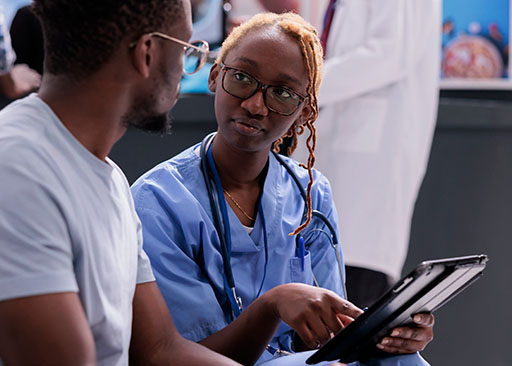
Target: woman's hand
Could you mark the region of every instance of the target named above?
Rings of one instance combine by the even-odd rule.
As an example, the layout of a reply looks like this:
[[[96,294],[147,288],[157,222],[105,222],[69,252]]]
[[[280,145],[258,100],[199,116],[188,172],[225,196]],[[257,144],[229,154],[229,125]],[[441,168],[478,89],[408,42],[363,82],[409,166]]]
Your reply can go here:
[[[414,353],[423,350],[429,342],[433,341],[433,328],[435,320],[432,314],[423,313],[414,315],[413,320],[415,324],[410,326],[394,328],[391,332],[390,336],[384,337],[377,345],[378,348],[389,353],[399,354]]]
[[[274,313],[297,332],[307,349],[315,349],[326,342],[342,329],[353,321],[358,316],[364,312],[351,303],[345,300],[332,291],[325,289],[297,283],[291,283],[278,286],[268,291],[265,295],[270,297],[270,300]]]
[[[304,350],[317,348],[326,342],[364,312],[348,301],[329,290],[298,283],[291,283],[278,286],[269,291],[264,295],[269,297],[273,313],[295,330],[300,339],[295,350]],[[394,328],[389,336],[383,338],[376,346],[380,349],[391,354],[406,354],[422,351],[433,338],[433,328],[435,320],[433,314],[417,314],[413,317],[414,325]]]

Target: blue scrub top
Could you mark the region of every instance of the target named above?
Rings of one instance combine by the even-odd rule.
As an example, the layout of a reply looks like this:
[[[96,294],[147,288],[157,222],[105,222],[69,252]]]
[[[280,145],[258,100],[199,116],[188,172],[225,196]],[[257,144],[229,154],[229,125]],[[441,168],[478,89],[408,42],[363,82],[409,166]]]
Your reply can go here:
[[[136,208],[143,225],[144,249],[150,258],[156,279],[177,328],[184,337],[197,342],[220,330],[232,321],[231,309],[224,289],[223,266],[219,239],[212,218],[212,213],[202,172],[198,144],[186,150],[175,157],[158,165],[136,181],[132,188]],[[231,263],[237,291],[245,308],[256,298],[260,288],[262,293],[281,284],[293,282],[313,284],[312,272],[321,286],[332,290],[344,297],[335,251],[328,238],[329,231],[318,218],[313,218],[312,222],[303,233],[308,251],[305,258],[305,267],[303,272],[300,258],[296,257],[295,237],[287,236],[300,224],[305,204],[294,181],[273,155],[269,153],[269,165],[261,199],[263,215],[258,213],[252,233],[248,234],[229,205],[227,206],[232,238],[232,256]],[[313,208],[325,214],[337,231],[338,218],[332,199],[331,190],[327,180],[320,172],[313,170],[314,180],[312,191]],[[277,348],[289,350],[293,333],[284,323],[279,328],[272,343]],[[308,172],[291,159],[285,158],[306,188],[308,181]],[[268,260],[265,279],[265,264],[264,225],[266,226],[268,249]],[[269,358],[270,354],[265,352],[261,361]],[[325,233],[317,231],[309,232],[313,229],[324,229]]]

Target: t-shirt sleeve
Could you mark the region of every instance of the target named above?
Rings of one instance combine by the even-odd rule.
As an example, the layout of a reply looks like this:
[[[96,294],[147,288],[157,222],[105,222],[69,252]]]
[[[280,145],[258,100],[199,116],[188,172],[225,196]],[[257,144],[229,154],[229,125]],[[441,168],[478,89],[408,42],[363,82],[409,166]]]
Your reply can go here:
[[[150,261],[146,253],[143,248],[143,244],[142,227],[141,222],[137,216],[137,226],[138,248],[138,262],[137,277],[136,281],[138,285],[139,284],[155,281],[155,278],[152,270]]]
[[[63,292],[77,292],[78,288],[73,268],[73,254],[70,236],[62,206],[50,180],[45,179],[43,172],[51,170],[42,164],[34,163],[33,156],[28,155],[23,159],[24,151],[10,151],[15,158],[0,161],[0,232],[0,301],[3,300],[36,295]],[[29,166],[22,163],[27,160],[32,162]]]

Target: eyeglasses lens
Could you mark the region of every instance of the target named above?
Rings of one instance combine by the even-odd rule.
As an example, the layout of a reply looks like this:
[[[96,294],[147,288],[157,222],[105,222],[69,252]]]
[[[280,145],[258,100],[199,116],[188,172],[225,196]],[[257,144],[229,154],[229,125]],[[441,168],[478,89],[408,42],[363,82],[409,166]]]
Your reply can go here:
[[[284,87],[276,86],[269,86],[266,91],[265,101],[266,107],[275,112],[286,115],[292,114],[296,110],[300,103],[300,97],[292,91]],[[243,99],[249,98],[258,89],[259,85],[258,81],[251,76],[235,69],[227,69],[223,81],[223,87],[227,92],[236,97]]]
[[[192,74],[198,71],[206,63],[206,59],[208,54],[208,45],[204,42],[198,41],[191,44],[201,49],[199,50],[192,47],[188,47],[185,49],[183,66],[184,64],[184,72],[187,74]]]

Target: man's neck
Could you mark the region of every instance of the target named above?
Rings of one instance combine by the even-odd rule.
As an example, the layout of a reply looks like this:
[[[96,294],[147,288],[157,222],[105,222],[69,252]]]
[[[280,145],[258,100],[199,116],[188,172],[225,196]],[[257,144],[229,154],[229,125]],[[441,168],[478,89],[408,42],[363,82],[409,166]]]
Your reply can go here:
[[[77,82],[65,77],[50,75],[45,75],[38,95],[54,112],[70,132],[84,147],[101,160],[105,160],[115,142],[121,138],[126,129],[121,123],[121,119],[126,110],[126,95],[119,93],[120,89],[118,85],[105,82],[97,82],[89,80],[82,82]]]

